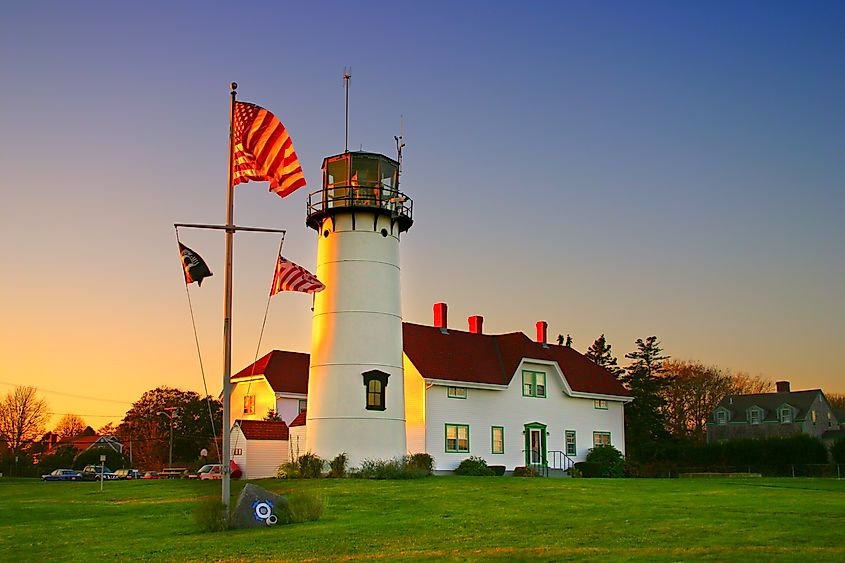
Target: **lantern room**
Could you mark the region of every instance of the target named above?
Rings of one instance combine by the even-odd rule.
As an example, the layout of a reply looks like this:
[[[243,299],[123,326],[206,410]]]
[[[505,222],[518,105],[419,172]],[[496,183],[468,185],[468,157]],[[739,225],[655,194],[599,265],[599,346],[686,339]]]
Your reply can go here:
[[[325,158],[322,167],[323,176],[321,189],[309,195],[308,202],[308,213],[306,224],[319,232],[324,219],[342,213],[371,213],[377,216],[383,215],[391,217],[391,225],[396,224],[400,232],[407,231],[412,223],[412,210],[413,204],[410,198],[398,191],[399,177],[399,162],[380,154],[365,152],[346,152],[338,155]]]

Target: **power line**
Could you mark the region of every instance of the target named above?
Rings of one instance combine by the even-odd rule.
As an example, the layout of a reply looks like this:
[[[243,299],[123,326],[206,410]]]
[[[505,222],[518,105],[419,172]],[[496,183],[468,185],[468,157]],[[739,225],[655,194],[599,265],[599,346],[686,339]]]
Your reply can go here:
[[[45,393],[49,393],[80,399],[121,404],[134,404],[130,401],[123,401],[85,396],[61,392],[38,387],[36,387],[37,390]],[[0,380],[0,384],[15,387],[21,386],[19,384],[11,383]]]
[[[125,414],[115,415],[99,415],[93,414],[71,413],[63,413],[47,411],[49,412],[46,414],[63,416],[72,415],[82,417],[88,417],[111,418],[121,418],[125,416]]]

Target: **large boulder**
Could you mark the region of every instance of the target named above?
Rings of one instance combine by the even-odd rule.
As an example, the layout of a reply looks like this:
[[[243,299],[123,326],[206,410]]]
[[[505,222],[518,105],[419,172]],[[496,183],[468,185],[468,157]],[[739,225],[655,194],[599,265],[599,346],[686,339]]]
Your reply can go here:
[[[230,527],[236,529],[263,527],[279,524],[286,524],[291,522],[291,515],[286,497],[268,491],[249,482],[244,487],[230,516]]]

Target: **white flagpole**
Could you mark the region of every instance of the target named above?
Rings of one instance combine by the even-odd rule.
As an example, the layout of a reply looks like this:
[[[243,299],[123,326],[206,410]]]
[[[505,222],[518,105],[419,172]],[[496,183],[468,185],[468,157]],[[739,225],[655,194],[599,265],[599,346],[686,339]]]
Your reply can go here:
[[[232,306],[232,290],[233,238],[235,230],[233,211],[234,204],[233,175],[234,160],[233,155],[233,137],[234,117],[237,83],[231,82],[231,88],[230,121],[228,167],[227,202],[227,210],[225,244],[224,306],[224,328],[223,405],[223,434],[222,485],[222,500],[225,515],[228,519],[231,492],[230,441],[231,383]]]

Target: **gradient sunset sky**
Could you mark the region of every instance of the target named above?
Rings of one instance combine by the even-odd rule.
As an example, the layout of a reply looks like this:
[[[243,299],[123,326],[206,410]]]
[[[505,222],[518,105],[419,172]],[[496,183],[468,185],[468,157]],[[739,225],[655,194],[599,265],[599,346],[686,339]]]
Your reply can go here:
[[[224,223],[229,81],[239,82],[239,98],[273,110],[291,134],[309,185],[284,200],[268,192],[266,182],[238,186],[235,213],[237,224],[288,229],[283,254],[313,271],[317,235],[304,225],[307,194],[320,186],[321,159],[344,150],[342,69],[352,66],[350,148],[395,155],[394,140],[404,115],[405,152],[402,189],[414,199],[414,226],[401,241],[404,320],[430,324],[432,303],[446,301],[452,328],[466,330],[466,316],[483,314],[485,333],[533,332],[536,320],[547,320],[551,336],[570,333],[582,352],[603,332],[624,366],[636,338],[658,335],[667,354],[835,393],[845,392],[840,356],[845,328],[845,2],[752,1],[662,2],[135,2],[7,2],[0,21],[2,214],[0,394],[21,383],[38,387],[54,413],[76,413],[95,427],[119,418],[144,391],[163,384],[204,392],[172,223]],[[253,361],[279,240],[272,235],[240,234],[236,236],[233,370]],[[182,230],[181,240],[204,257],[216,275],[190,288],[210,393],[221,389],[222,355],[223,234]],[[261,355],[274,348],[309,351],[311,296],[284,293],[272,299]]]

